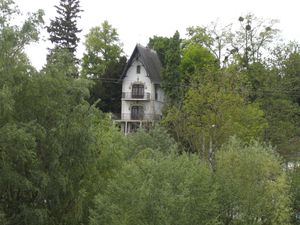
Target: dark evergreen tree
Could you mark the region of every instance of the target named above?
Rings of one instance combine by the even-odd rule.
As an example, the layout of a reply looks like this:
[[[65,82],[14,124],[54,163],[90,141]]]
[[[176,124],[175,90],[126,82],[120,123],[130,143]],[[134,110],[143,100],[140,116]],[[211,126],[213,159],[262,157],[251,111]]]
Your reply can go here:
[[[79,14],[82,10],[80,8],[79,0],[60,0],[59,6],[54,6],[56,7],[58,16],[55,17],[55,19],[51,20],[50,25],[46,28],[50,36],[49,40],[55,45],[53,49],[51,49],[47,59],[47,64],[52,63],[48,61],[50,61],[57,57],[57,53],[60,57],[63,50],[64,54],[67,58],[62,60],[66,61],[70,61],[70,58],[74,69],[70,70],[66,75],[72,77],[78,77],[78,70],[76,66],[78,65],[79,61],[75,56],[76,49],[78,45],[80,39],[77,35],[82,31],[77,27],[77,19],[80,18]]]
[[[47,27],[47,31],[49,32],[50,36],[49,40],[54,43],[56,47],[68,49],[70,52],[74,54],[80,38],[76,35],[82,31],[77,27],[77,19],[80,18],[79,14],[82,10],[80,9],[79,0],[60,0],[59,6],[54,6],[56,7],[58,16],[50,22],[50,26]]]

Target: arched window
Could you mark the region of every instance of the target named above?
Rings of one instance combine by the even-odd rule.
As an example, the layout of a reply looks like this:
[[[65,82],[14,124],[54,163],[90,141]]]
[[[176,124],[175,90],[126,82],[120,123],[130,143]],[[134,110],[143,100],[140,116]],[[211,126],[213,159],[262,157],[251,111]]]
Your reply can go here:
[[[136,69],[136,73],[139,74],[140,74],[141,70],[141,66],[139,65],[137,65]]]
[[[132,87],[132,98],[144,98],[144,85],[142,84],[133,84]]]

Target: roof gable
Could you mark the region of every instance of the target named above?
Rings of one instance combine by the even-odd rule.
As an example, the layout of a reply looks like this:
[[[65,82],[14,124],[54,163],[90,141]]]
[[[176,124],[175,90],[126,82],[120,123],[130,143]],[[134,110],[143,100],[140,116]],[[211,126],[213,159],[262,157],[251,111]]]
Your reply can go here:
[[[121,76],[121,80],[125,77],[128,70],[132,64],[135,59],[138,59],[144,66],[150,78],[153,83],[160,83],[161,79],[160,75],[161,73],[162,68],[161,63],[157,54],[154,50],[144,47],[138,44],[137,44],[130,58],[127,63]]]

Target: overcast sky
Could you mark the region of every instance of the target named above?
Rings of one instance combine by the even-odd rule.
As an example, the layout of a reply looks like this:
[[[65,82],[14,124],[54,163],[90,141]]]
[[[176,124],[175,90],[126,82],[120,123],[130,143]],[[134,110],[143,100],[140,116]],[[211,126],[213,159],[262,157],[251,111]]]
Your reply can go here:
[[[86,35],[91,27],[98,26],[106,19],[117,30],[126,55],[130,55],[136,43],[146,45],[149,38],[154,35],[165,36],[172,36],[177,29],[183,37],[188,26],[207,25],[213,21],[219,20],[221,24],[227,24],[236,22],[239,16],[249,13],[253,13],[258,17],[269,19],[278,19],[280,22],[277,27],[282,31],[282,37],[287,40],[291,40],[300,41],[300,28],[299,24],[300,18],[300,0],[250,0],[246,1],[242,0],[126,0],[81,0],[81,8],[85,11],[81,13],[81,18],[78,22],[78,27],[83,30],[81,34],[81,42],[78,51],[78,57],[80,57],[84,51],[83,43],[85,33]],[[49,23],[49,19],[55,17],[56,13],[54,6],[59,4],[59,0],[14,0],[22,12],[32,12],[43,8],[46,14],[45,20],[47,26]],[[47,52],[48,42],[42,40],[38,43],[28,46],[27,51],[33,65],[40,69],[45,62]],[[43,31],[43,39],[47,41],[47,33]]]

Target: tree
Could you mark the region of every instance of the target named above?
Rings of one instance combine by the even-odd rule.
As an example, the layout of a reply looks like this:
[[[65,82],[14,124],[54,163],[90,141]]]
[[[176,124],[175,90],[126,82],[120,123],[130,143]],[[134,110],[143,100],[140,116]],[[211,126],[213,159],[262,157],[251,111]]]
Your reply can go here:
[[[86,36],[85,45],[87,51],[84,55],[83,65],[83,74],[92,77],[98,77],[102,75],[106,71],[109,64],[113,61],[117,61],[121,58],[122,50],[118,35],[117,30],[110,25],[108,21],[104,21],[101,26],[91,28],[89,32]]]
[[[10,91],[14,88],[7,89],[11,92],[5,96],[5,109],[0,119],[2,123],[0,129],[0,151],[2,159],[0,163],[1,175],[5,178],[0,181],[0,190],[1,202],[0,207],[9,223],[16,224],[47,224],[51,225],[64,224],[80,224],[87,222],[94,195],[99,193],[116,168],[120,165],[125,152],[123,138],[113,127],[110,120],[101,112],[85,100],[89,95],[88,87],[89,82],[82,79],[70,79],[52,68],[38,75],[34,74],[25,77],[16,94]]]
[[[296,103],[300,108],[300,52],[298,49],[293,52],[289,53],[287,58],[283,62],[283,81],[285,90],[289,96],[292,101]]]
[[[93,27],[86,36],[85,45],[86,49],[86,53],[84,53],[82,67],[82,75],[94,81],[94,85],[91,89],[90,103],[92,104],[100,99],[96,106],[105,112],[120,113],[121,85],[119,81],[120,76],[126,63],[126,57],[122,56],[122,50],[117,31],[105,20],[101,25],[101,27]]]
[[[0,82],[3,84],[4,81],[8,82],[14,80],[13,71],[15,72],[15,76],[19,76],[17,75],[20,74],[20,70],[25,68],[26,66],[28,70],[33,71],[34,69],[30,65],[28,57],[24,53],[24,47],[31,43],[39,40],[39,32],[43,24],[43,19],[44,11],[40,10],[36,12],[29,15],[21,25],[17,26],[13,24],[13,18],[20,16],[21,13],[11,0],[2,0],[0,3],[1,10],[0,15],[0,35],[1,39],[0,52],[1,62],[0,60],[1,73]]]
[[[173,152],[178,152],[179,150],[177,144],[174,139],[170,136],[165,128],[160,126],[156,126],[147,131],[143,129],[140,129],[135,133],[128,136],[128,144],[129,148],[132,152],[131,157],[135,156],[141,151],[147,148],[150,148],[156,151],[158,151],[165,155],[167,155]]]
[[[91,213],[90,221],[90,225],[101,224],[129,224],[133,225],[138,224],[181,224],[185,225],[202,224],[217,224],[217,213],[218,207],[216,203],[216,198],[211,172],[208,167],[195,156],[189,156],[185,154],[179,155],[172,154],[164,157],[153,149],[145,149],[129,162],[125,164],[116,177],[110,181],[104,193],[97,196],[95,201],[96,207]]]
[[[157,52],[162,64],[163,68],[161,74],[162,83],[162,87],[165,92],[166,96],[168,97],[168,101],[173,102],[178,102],[178,98],[181,96],[180,91],[180,81],[181,77],[180,73],[179,68],[181,57],[181,45],[182,39],[181,41],[180,35],[177,30],[173,36],[173,37],[169,38],[163,37],[159,37],[155,36],[149,40],[148,47],[153,48]]]
[[[193,82],[195,79],[194,75],[195,76],[207,73],[208,71],[213,73],[213,70],[217,72],[218,66],[217,60],[216,59],[210,51],[204,47],[198,44],[190,44],[186,46],[183,50],[181,62],[179,68],[180,68],[181,78],[181,83],[180,83],[182,91],[180,92],[186,93],[186,92],[190,87],[195,86]]]
[[[295,157],[294,155],[298,150],[300,137],[299,124],[299,113],[300,108],[297,102],[299,95],[297,92],[300,83],[297,79],[299,59],[297,51],[297,44],[293,43],[286,44],[277,46],[273,51],[269,61],[269,68],[260,66],[253,69],[250,65],[248,74],[251,74],[252,79],[255,89],[252,95],[256,101],[260,104],[265,113],[265,115],[269,125],[265,132],[265,140],[271,142],[276,148],[279,153],[288,161]]]
[[[216,156],[216,180],[218,187],[218,196],[220,204],[220,219],[222,224],[249,224],[253,225],[268,224],[290,224],[290,208],[289,187],[287,177],[281,164],[280,159],[274,152],[271,147],[265,146],[257,142],[253,142],[250,144],[245,144],[236,138],[232,138],[227,144],[223,146]]]
[[[287,161],[293,158],[295,153],[297,154],[299,143],[299,114],[300,110],[299,107],[281,95],[277,93],[273,93],[271,92],[268,96],[261,100],[262,104],[262,109],[264,110],[266,119],[267,119],[269,125],[265,132],[265,140],[271,142],[275,146],[277,150]]]
[[[76,49],[78,45],[79,40],[78,33],[82,32],[77,27],[77,19],[80,18],[79,13],[83,10],[80,10],[79,0],[60,0],[59,6],[54,6],[56,7],[58,16],[53,20],[51,20],[49,26],[47,26],[47,30],[50,36],[49,40],[54,44],[54,48],[50,52],[48,56],[48,61],[58,57],[56,54],[62,57],[61,51],[66,51],[70,55],[65,55],[67,59],[71,58],[71,63],[75,69],[74,69],[65,75],[73,77],[78,77],[78,72],[76,66],[78,64],[78,60],[75,55]]]
[[[87,223],[89,212],[95,194],[105,187],[105,183],[122,163],[123,155],[126,151],[121,134],[114,128],[108,117],[86,101],[89,96],[89,90],[90,82],[84,79],[72,79],[64,75],[70,69],[64,60],[71,55],[66,49],[60,49],[53,60],[49,60],[47,67],[38,73],[30,64],[24,52],[24,47],[32,41],[37,40],[39,27],[42,21],[42,11],[29,16],[21,27],[11,25],[9,18],[13,17],[17,12],[13,4],[9,1],[1,1],[0,37],[0,66],[0,156],[0,218],[1,224],[43,224],[48,225],[69,224],[73,225]]]
[[[238,18],[240,25],[239,29],[235,30],[232,30],[232,25],[229,25],[219,28],[218,23],[211,23],[211,25],[202,27],[189,27],[187,30],[190,37],[188,41],[194,43],[202,45],[209,49],[215,56],[218,60],[220,65],[236,64],[243,68],[247,68],[251,64],[257,62],[261,62],[264,60],[263,53],[268,52],[269,48],[277,37],[279,30],[275,28],[277,21],[275,20],[264,20],[252,14],[248,14]]]
[[[299,159],[297,160],[295,160],[294,163],[295,168],[294,168],[290,171],[291,185],[291,196],[293,211],[293,215],[292,220],[293,224],[300,224],[300,169],[299,164],[297,164]]]
[[[205,46],[221,63],[223,67],[220,71],[215,73],[224,74],[235,74],[229,79],[236,79],[239,85],[230,85],[226,90],[235,90],[246,104],[254,107],[263,112],[260,117],[264,117],[265,121],[263,126],[259,129],[263,135],[259,135],[261,138],[277,147],[278,152],[287,157],[291,152],[295,152],[299,143],[299,128],[298,121],[299,109],[295,103],[297,102],[297,88],[299,82],[297,80],[297,71],[298,59],[297,54],[298,48],[297,44],[291,44],[275,47],[279,31],[276,27],[277,20],[266,20],[255,17],[252,13],[239,18],[240,27],[234,31],[231,26],[226,26],[221,29],[215,24],[205,27],[194,27],[188,28],[190,38],[185,41],[185,45],[201,46]],[[197,58],[194,50],[182,58],[183,65],[182,70],[183,77],[189,77],[193,76],[196,65],[202,74],[206,67],[201,65],[200,61],[206,57],[198,51]],[[173,120],[180,124],[184,121],[173,117]],[[181,125],[185,129],[189,127],[188,125]],[[191,145],[188,137],[186,144]],[[178,129],[178,133],[182,133],[183,129]],[[204,109],[201,111],[205,111],[207,107],[203,105]],[[194,71],[189,75],[188,70]],[[185,48],[188,52],[190,48]],[[186,118],[185,114],[181,117]],[[287,74],[293,74],[291,77]]]
[[[77,65],[74,61],[74,55],[67,50],[67,49],[58,48],[50,50],[52,54],[48,55],[47,62],[42,71],[43,72],[54,74],[64,74],[64,76],[71,77],[77,77],[78,71]]]
[[[175,133],[176,140],[180,142],[185,146],[187,151],[198,152],[202,158],[208,160],[213,164],[214,153],[227,141],[230,136],[236,135],[246,141],[263,138],[263,132],[267,125],[264,115],[258,104],[252,103],[248,103],[243,97],[240,92],[240,81],[237,74],[213,70],[205,73],[196,73],[192,75],[191,87],[187,91],[183,101],[182,108],[172,107],[168,110],[166,115],[163,120],[163,124],[168,127],[171,132]]]
[[[239,17],[240,29],[236,32],[236,36],[232,44],[232,45],[236,51],[237,55],[237,59],[240,61],[240,65],[246,68],[252,63],[263,62],[263,51],[268,51],[270,46],[274,41],[277,37],[279,30],[274,27],[279,22],[276,20],[271,20],[267,21],[256,17],[252,14],[248,14],[244,17]]]
[[[80,10],[79,0],[60,0],[59,6],[54,6],[56,7],[58,16],[53,20],[51,20],[50,24],[47,28],[47,30],[50,35],[49,41],[55,44],[55,47],[66,49],[74,54],[77,46],[80,39],[77,34],[82,31],[77,28],[77,19],[81,17],[78,14],[83,10]]]
[[[195,27],[187,27],[187,33],[189,37],[185,44],[190,44],[199,45],[204,47],[208,49],[214,56],[217,60],[220,67],[223,65],[225,66],[229,56],[231,54],[234,52],[228,52],[231,43],[234,36],[232,32],[232,26],[228,25],[221,28],[219,28],[218,22],[214,22],[209,25],[204,27],[197,26]]]
[[[30,128],[30,124],[15,123],[16,116],[15,109],[19,103],[15,97],[21,94],[22,86],[29,82],[28,74],[35,74],[35,70],[30,64],[28,58],[24,52],[25,46],[39,39],[39,30],[43,23],[43,11],[40,10],[27,16],[24,22],[21,21],[19,26],[13,24],[13,19],[21,13],[11,0],[0,2],[0,102],[0,153],[1,157],[0,168],[1,181],[0,182],[0,218],[1,224],[30,224],[39,223],[41,224],[45,222],[46,214],[44,205],[40,198],[39,191],[43,185],[38,185],[44,175],[38,168],[38,164],[34,150],[36,144],[33,135],[29,133]],[[31,132],[38,132],[38,127],[37,129]]]

